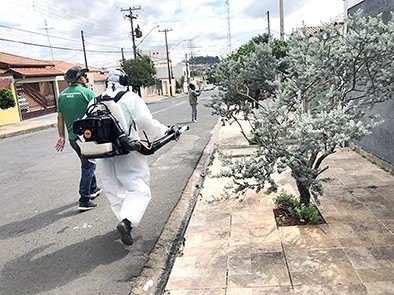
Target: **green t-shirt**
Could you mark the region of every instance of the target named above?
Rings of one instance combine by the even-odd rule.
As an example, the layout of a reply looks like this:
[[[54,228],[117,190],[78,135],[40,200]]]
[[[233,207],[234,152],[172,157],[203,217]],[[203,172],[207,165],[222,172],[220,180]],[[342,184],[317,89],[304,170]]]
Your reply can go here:
[[[189,101],[190,105],[196,105],[198,104],[197,100],[198,102],[198,98],[199,94],[196,91],[189,88]]]
[[[67,88],[59,95],[58,100],[57,111],[62,113],[64,120],[68,133],[68,139],[74,139],[78,137],[73,132],[73,121],[83,117],[86,111],[89,101],[95,97],[95,93],[92,91],[80,85],[71,85]]]

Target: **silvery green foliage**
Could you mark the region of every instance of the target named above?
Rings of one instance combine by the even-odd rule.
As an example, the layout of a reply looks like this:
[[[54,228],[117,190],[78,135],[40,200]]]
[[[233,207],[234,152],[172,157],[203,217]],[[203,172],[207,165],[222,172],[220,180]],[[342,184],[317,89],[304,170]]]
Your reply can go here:
[[[258,191],[264,188],[271,192],[278,189],[272,175],[277,172],[281,173],[289,169],[297,184],[301,203],[308,204],[312,194],[315,198],[323,193],[321,182],[328,180],[320,176],[327,169],[322,162],[326,157],[335,152],[336,148],[349,140],[360,139],[379,123],[378,116],[366,116],[366,110],[375,104],[393,98],[394,88],[394,16],[388,24],[384,24],[379,17],[373,18],[363,18],[360,13],[347,20],[347,32],[343,35],[342,28],[335,25],[326,25],[322,31],[307,37],[295,32],[288,41],[290,48],[287,59],[289,66],[287,74],[279,77],[276,62],[270,55],[268,45],[257,48],[255,53],[247,56],[242,63],[227,61],[220,66],[221,73],[226,79],[228,91],[215,100],[212,106],[217,113],[229,120],[245,119],[249,121],[253,137],[247,139],[258,147],[252,156],[237,161],[227,157],[225,161],[227,169],[220,174],[233,179],[233,190],[238,193],[251,189]],[[259,108],[251,108],[251,101],[258,102]]]
[[[252,105],[255,100],[263,100],[274,92],[274,86],[273,82],[278,74],[278,69],[279,65],[272,53],[272,45],[264,43],[256,46],[256,51],[242,59],[235,61],[231,59],[225,60],[218,65],[217,72],[217,79],[224,81],[223,86],[226,90],[220,93],[219,97],[215,97],[209,106],[213,108],[213,113],[219,115],[225,120],[231,123],[236,122],[238,118],[242,118],[248,120],[253,111]]]

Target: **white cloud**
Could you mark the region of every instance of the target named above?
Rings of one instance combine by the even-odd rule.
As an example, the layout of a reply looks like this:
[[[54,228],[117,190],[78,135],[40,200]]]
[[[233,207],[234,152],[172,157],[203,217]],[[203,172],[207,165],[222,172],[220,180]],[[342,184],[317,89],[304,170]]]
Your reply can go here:
[[[83,29],[87,51],[87,60],[90,65],[108,67],[115,66],[117,61],[121,59],[121,47],[126,58],[132,58],[132,44],[130,36],[131,25],[128,19],[124,17],[127,13],[120,10],[140,6],[141,10],[134,10],[134,25],[139,25],[144,34],[144,40],[138,47],[144,50],[165,48],[165,34],[157,30],[172,29],[167,36],[172,59],[179,62],[191,49],[189,44],[193,44],[194,55],[225,56],[228,52],[227,7],[224,0],[197,0],[191,1],[169,0],[149,0],[131,4],[127,1],[111,0],[90,1],[70,0],[12,0],[3,3],[0,15],[0,39],[12,40],[18,42],[0,41],[0,51],[33,58],[51,60],[53,55],[55,59],[78,63],[83,63],[81,32]],[[270,30],[277,38],[279,35],[279,0],[230,0],[230,24],[232,50],[249,41],[252,37],[267,31],[267,22],[266,11],[270,12]],[[308,25],[320,25],[322,21],[330,21],[343,12],[343,0],[284,0],[285,25],[285,33],[289,34],[293,28],[302,26],[303,21]],[[24,44],[20,42],[53,46],[52,50],[48,47],[41,47]],[[142,40],[137,38],[136,45]],[[44,30],[46,21],[48,30]],[[160,25],[159,29],[154,27]]]

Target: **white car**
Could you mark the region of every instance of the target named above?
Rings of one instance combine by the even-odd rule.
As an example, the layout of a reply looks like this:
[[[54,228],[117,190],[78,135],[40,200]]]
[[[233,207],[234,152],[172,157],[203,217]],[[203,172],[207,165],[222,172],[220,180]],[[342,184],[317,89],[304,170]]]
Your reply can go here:
[[[204,86],[204,90],[207,91],[209,91],[214,90],[216,86],[213,84],[207,84]]]

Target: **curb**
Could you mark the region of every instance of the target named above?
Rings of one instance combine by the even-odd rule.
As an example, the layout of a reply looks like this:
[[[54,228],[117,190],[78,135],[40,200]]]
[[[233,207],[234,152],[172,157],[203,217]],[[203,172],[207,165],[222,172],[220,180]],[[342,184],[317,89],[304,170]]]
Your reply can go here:
[[[135,295],[144,294],[154,294],[161,295],[164,291],[178,252],[183,244],[184,238],[183,238],[195,207],[203,185],[208,167],[211,163],[216,149],[216,145],[219,134],[221,123],[219,119],[213,130],[213,134],[206,146],[194,171],[185,187],[182,195],[170,216],[162,233],[154,248],[149,255],[149,259],[139,276],[131,280],[131,291],[129,294]],[[147,292],[143,290],[144,285],[150,280],[154,281],[154,286]],[[175,228],[173,231],[171,228]]]
[[[0,134],[0,139],[9,138],[7,137],[12,137],[16,136],[30,133],[42,130],[47,129],[54,127],[58,126],[57,125],[56,123],[48,123],[50,124],[34,127],[30,128],[21,130],[8,132],[9,133]]]

